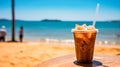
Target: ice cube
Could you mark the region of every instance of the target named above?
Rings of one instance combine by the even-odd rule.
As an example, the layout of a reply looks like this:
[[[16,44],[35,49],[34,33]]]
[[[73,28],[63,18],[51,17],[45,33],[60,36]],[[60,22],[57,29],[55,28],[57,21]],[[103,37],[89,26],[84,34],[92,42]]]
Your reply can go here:
[[[95,27],[91,26],[87,26],[87,30],[95,30]]]
[[[85,29],[81,26],[77,24],[76,25],[75,29],[78,30],[82,30]]]
[[[88,26],[85,24],[83,24],[82,27],[86,28]]]

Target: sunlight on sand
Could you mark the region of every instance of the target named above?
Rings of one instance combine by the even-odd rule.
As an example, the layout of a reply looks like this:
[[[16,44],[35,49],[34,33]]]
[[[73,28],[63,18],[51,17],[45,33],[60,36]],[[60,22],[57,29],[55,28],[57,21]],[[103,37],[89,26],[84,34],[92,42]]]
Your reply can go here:
[[[71,54],[75,54],[74,47],[74,45],[63,45],[55,44],[53,45],[45,44],[37,42],[27,42],[23,43],[0,43],[0,67],[30,67],[43,61],[53,58],[66,55]],[[120,56],[120,46],[95,46],[95,50],[94,53],[96,54],[100,54],[113,55]]]

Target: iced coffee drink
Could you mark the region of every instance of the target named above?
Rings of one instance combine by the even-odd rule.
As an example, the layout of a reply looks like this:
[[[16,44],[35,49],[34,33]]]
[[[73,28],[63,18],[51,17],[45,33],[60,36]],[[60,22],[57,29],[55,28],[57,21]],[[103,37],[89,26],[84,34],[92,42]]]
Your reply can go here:
[[[75,29],[72,29],[72,31],[74,35],[75,46],[76,54],[77,62],[84,63],[88,63],[92,62],[93,57],[94,47],[96,37],[97,29],[96,29],[92,26],[87,26],[84,24],[81,26],[76,24],[76,25]]]

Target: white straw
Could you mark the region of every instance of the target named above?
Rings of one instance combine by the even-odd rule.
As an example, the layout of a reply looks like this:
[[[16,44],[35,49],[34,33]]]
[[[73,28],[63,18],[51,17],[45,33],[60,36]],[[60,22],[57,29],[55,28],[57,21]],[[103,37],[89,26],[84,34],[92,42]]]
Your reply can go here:
[[[97,17],[99,9],[100,4],[98,2],[97,4],[96,11],[93,22],[93,26],[95,27]]]

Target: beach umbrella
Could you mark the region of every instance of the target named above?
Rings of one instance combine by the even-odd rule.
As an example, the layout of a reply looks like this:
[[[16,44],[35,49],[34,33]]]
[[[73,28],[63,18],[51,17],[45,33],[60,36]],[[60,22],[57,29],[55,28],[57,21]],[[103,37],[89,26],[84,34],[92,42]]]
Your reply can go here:
[[[11,41],[13,42],[17,41],[15,39],[15,13],[14,4],[14,0],[12,0],[12,36]]]

